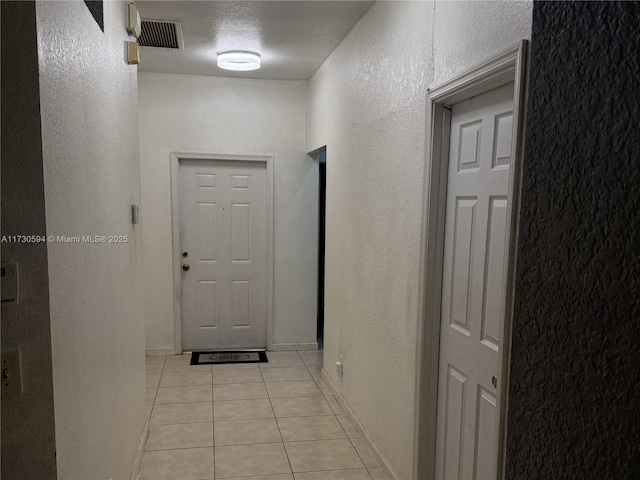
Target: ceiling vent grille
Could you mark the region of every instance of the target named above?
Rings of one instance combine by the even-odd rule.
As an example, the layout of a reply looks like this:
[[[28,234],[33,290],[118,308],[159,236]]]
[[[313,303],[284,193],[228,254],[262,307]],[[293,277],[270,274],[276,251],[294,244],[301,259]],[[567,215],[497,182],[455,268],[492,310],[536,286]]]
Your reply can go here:
[[[182,26],[180,22],[159,20],[142,20],[141,25],[141,34],[138,39],[139,46],[176,49],[183,49],[183,45]]]

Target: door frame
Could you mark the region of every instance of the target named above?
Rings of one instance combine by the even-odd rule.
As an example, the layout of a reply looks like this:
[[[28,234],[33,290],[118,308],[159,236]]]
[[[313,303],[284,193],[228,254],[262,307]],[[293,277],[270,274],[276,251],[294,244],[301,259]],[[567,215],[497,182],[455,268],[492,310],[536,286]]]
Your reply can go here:
[[[262,162],[266,164],[267,228],[267,240],[266,301],[266,348],[270,349],[273,345],[274,276],[274,160],[274,155],[246,155],[185,152],[170,152],[171,184],[172,234],[173,293],[174,307],[174,337],[176,354],[183,354],[182,341],[182,313],[181,306],[182,284],[180,244],[179,166],[181,160],[227,161],[248,162]]]
[[[446,195],[448,172],[451,106],[514,81],[514,125],[511,153],[513,160],[509,181],[509,202],[507,214],[511,234],[506,242],[508,259],[504,267],[506,292],[504,310],[504,338],[498,365],[499,385],[496,446],[498,478],[504,478],[504,466],[506,454],[506,425],[508,401],[509,373],[516,251],[519,214],[519,203],[524,140],[524,129],[529,41],[523,39],[519,44],[471,68],[465,72],[427,91],[426,160],[424,186],[420,271],[418,336],[416,371],[416,416],[414,478],[423,480],[435,478],[437,403],[438,399],[438,375],[440,328],[441,288],[443,268]]]

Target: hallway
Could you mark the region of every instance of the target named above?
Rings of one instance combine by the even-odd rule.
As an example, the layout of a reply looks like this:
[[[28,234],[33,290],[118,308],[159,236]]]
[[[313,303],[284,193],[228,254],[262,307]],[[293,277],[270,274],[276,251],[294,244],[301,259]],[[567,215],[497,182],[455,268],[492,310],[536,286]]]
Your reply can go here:
[[[406,480],[546,478],[640,478],[640,369],[636,368],[640,338],[640,169],[637,162],[640,143],[640,0],[578,2],[533,0],[317,1],[211,0],[43,1],[0,2],[2,26],[2,113],[1,224],[3,276],[0,347],[4,356],[0,466],[3,480]],[[192,366],[184,350],[215,347],[188,343],[186,331],[195,326],[205,332],[231,326],[261,329],[260,339],[243,345],[273,350],[268,364]],[[512,84],[514,103],[466,118],[483,94]],[[181,168],[195,161],[243,165],[223,175],[204,166],[188,181]],[[221,265],[246,268],[246,276],[199,276],[199,263],[214,270]],[[504,178],[480,189],[472,179],[481,169]],[[156,43],[143,41],[142,22],[165,33]],[[250,163],[266,164],[266,178],[246,174]],[[251,57],[226,71],[230,53]],[[318,352],[318,309],[323,310],[324,336]],[[326,208],[324,230],[318,226],[321,200]],[[321,197],[320,151],[326,153]],[[231,188],[234,198],[215,196]],[[319,255],[322,230],[325,256]]]
[[[268,352],[269,363],[189,366],[190,355],[146,357],[147,412],[150,417],[148,434],[139,475],[140,480],[174,480],[236,478],[274,480],[381,480],[386,478],[367,448],[362,438],[321,378],[322,351],[289,352]]]

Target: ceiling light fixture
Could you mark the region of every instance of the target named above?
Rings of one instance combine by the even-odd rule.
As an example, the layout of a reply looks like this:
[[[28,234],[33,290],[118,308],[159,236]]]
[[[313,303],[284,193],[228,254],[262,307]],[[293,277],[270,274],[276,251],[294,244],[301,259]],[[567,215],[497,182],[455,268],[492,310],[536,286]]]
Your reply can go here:
[[[237,50],[225,51],[218,52],[217,62],[217,66],[222,69],[237,71],[249,71],[259,69],[261,65],[260,60],[260,55],[254,52]]]

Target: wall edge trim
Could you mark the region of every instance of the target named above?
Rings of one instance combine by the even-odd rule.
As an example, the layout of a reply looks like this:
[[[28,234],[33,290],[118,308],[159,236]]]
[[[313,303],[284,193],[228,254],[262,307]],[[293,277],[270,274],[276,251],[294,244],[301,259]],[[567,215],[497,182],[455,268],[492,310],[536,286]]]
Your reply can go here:
[[[382,469],[389,480],[399,480],[399,478],[394,472],[385,456],[381,453],[372,439],[370,434],[361,422],[357,418],[351,407],[341,394],[337,388],[330,379],[323,367],[321,373],[322,379],[332,393],[338,403],[345,411],[348,418],[355,426],[358,432],[362,433],[362,437],[370,451],[376,459],[378,463],[378,467]],[[368,469],[377,467],[364,467]]]

